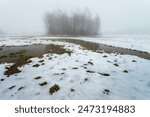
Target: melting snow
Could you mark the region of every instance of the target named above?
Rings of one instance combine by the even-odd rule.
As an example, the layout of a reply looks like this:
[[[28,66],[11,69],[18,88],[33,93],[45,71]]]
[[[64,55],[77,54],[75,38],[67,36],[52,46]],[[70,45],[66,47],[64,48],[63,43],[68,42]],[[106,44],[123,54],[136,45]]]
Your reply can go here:
[[[8,77],[4,75],[5,68],[12,65],[14,63],[6,63],[0,64],[0,99],[94,99],[98,100],[103,99],[150,99],[150,61],[135,56],[114,54],[100,53],[84,50],[78,45],[62,42],[54,42],[45,37],[34,37],[29,39],[18,39],[8,38],[0,39],[0,46],[11,46],[39,44],[47,44],[66,45],[63,47],[70,50],[74,52],[70,56],[67,54],[58,55],[56,54],[44,54],[42,58],[36,58],[38,57],[31,58],[32,62],[23,66],[19,67],[20,73],[12,75]],[[107,39],[101,40],[97,39],[96,43],[97,42],[109,44],[124,47],[128,47],[124,41],[119,41],[119,39],[111,40],[107,41]],[[137,49],[145,50],[150,51],[148,46],[139,45],[138,49],[138,44],[141,41],[129,41],[132,42],[128,45],[136,45],[137,42]],[[39,63],[40,67],[34,67],[32,66]],[[51,90],[54,93],[50,93]],[[117,64],[118,66],[114,65]]]

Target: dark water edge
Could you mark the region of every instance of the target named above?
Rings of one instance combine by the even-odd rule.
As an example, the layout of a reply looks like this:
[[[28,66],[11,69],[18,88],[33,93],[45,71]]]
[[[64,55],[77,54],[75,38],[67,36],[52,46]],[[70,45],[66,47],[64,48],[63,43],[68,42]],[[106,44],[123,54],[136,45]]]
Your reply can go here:
[[[141,58],[143,58],[149,60],[150,60],[150,53],[136,50],[128,49],[123,48],[119,47],[110,46],[105,44],[102,44],[91,42],[81,40],[71,39],[57,39],[53,41],[60,41],[67,42],[80,45],[81,46],[89,50],[91,50],[95,52],[97,52],[99,49],[99,51],[103,51],[107,53],[118,53],[124,55],[132,55],[137,56]]]
[[[35,57],[41,58],[43,55],[48,53],[53,54],[53,53],[58,54],[62,54],[67,53],[70,57],[70,55],[72,52],[68,50],[67,50],[62,46],[51,44],[47,45],[37,45],[21,46],[14,46],[0,47],[0,64],[5,63],[15,63],[11,66],[6,68],[6,70],[4,74],[8,76],[12,75],[16,73],[20,73],[21,71],[17,68],[22,66],[24,66],[22,65],[28,64],[33,61],[29,60],[29,59]],[[38,67],[38,65],[34,65],[36,66],[32,66],[34,67]]]

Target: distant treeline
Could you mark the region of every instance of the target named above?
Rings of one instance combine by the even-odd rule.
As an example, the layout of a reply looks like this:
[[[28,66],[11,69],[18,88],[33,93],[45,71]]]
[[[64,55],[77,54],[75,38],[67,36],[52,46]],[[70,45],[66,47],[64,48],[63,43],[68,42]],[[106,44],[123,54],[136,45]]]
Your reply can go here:
[[[94,18],[87,9],[83,12],[75,12],[70,15],[69,15],[66,13],[61,11],[57,12],[47,13],[44,18],[45,24],[46,24],[47,34],[58,35],[97,35],[99,34],[100,24],[100,20],[99,16],[96,15]]]

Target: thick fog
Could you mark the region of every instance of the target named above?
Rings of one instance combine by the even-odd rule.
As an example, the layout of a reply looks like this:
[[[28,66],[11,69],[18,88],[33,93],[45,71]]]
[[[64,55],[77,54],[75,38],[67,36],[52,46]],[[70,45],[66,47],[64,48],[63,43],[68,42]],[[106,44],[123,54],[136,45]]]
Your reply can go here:
[[[45,25],[43,20],[44,18],[45,13],[54,11],[55,10],[59,9],[67,12],[70,13],[73,11],[83,10],[87,8],[88,8],[93,15],[97,14],[100,16],[101,24],[101,33],[125,34],[150,34],[150,0],[0,0],[0,28],[1,32],[3,32],[9,35],[17,35],[15,34],[24,35],[32,35],[30,34],[43,35],[45,32]]]

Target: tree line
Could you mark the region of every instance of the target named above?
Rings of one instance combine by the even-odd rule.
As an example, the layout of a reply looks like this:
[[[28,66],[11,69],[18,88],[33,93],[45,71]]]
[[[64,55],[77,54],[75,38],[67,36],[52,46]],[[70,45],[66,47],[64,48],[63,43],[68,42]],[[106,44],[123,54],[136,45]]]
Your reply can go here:
[[[46,13],[44,20],[46,27],[47,34],[58,35],[97,35],[99,34],[100,24],[100,19],[98,15],[97,15],[93,17],[89,11],[90,10],[86,10],[82,12],[75,12],[69,15],[66,13],[62,11],[57,11],[49,13]]]

